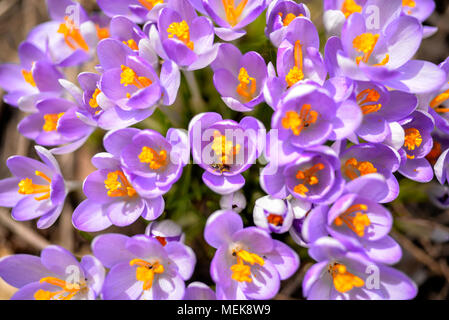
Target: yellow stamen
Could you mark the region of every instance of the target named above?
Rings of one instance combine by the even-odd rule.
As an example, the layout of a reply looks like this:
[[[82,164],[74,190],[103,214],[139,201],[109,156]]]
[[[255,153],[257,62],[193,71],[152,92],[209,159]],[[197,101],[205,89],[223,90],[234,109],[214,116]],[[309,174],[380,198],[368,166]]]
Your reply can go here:
[[[238,77],[239,84],[238,85],[236,89],[236,92],[247,102],[251,101],[254,97],[256,92],[257,87],[257,83],[255,78],[249,76],[249,75],[246,69],[242,67],[239,72]]]
[[[264,259],[258,255],[242,249],[233,252],[233,256],[235,256],[237,260],[237,264],[232,265],[230,269],[233,273],[232,274],[232,279],[241,282],[252,282],[251,273],[251,266],[257,264],[263,267],[264,263]]]
[[[365,89],[358,94],[356,98],[357,100],[358,105],[361,107],[363,114],[368,114],[376,112],[380,110],[383,104],[377,103],[380,99],[380,95],[378,91],[374,89]]]
[[[160,169],[162,167],[166,165],[167,155],[167,154],[166,150],[162,150],[158,153],[153,149],[149,147],[144,146],[141,152],[138,157],[141,163],[148,163],[150,168],[154,170]]]
[[[31,85],[31,86],[36,87],[36,82],[35,84],[34,78],[32,74],[32,71],[28,71],[24,69],[22,69],[22,75],[25,81]]]
[[[126,66],[122,65],[121,66],[121,70],[122,70],[120,83],[124,85],[126,87],[129,85],[133,85],[140,89],[146,88],[152,84],[152,82],[149,78],[145,77],[138,76],[134,70]]]
[[[157,261],[153,263],[150,263],[144,260],[140,259],[134,259],[130,261],[130,266],[137,265],[136,274],[136,280],[143,282],[143,290],[150,290],[152,286],[155,274],[162,274],[164,271],[164,266]]]
[[[364,283],[362,279],[347,271],[347,269],[345,265],[337,263],[332,264],[334,265],[329,265],[328,270],[331,275],[333,279],[333,283],[336,290],[342,293],[349,291],[355,287],[363,287]]]
[[[101,90],[97,88],[96,88],[94,93],[93,93],[92,97],[89,101],[89,103],[90,107],[95,109],[95,108],[99,107],[97,100],[98,95],[101,93]]]
[[[363,237],[365,233],[365,228],[371,225],[370,220],[365,212],[369,209],[365,204],[356,204],[353,205],[335,219],[335,225],[340,226],[344,223],[355,233],[360,237]]]
[[[361,13],[362,11],[362,7],[359,5],[353,0],[344,0],[344,2],[342,4],[341,10],[345,16],[347,18],[354,13],[357,12]]]
[[[402,0],[402,6],[411,7],[409,8],[413,8],[417,5],[416,4],[414,0]]]
[[[313,124],[317,121],[319,115],[317,111],[312,110],[311,104],[304,104],[301,109],[300,113],[293,111],[287,111],[285,116],[282,120],[282,126],[286,129],[291,129],[294,135],[300,135],[303,129],[308,127]]]
[[[222,1],[226,16],[226,19],[232,27],[236,25],[239,21],[239,19],[248,1],[249,0],[241,0],[238,5],[239,6],[235,7],[235,0],[222,0]]]
[[[437,95],[430,103],[430,107],[434,109],[437,112],[448,112],[449,110],[448,108],[439,108],[440,105],[444,102],[449,99],[449,89]]]
[[[290,87],[299,81],[303,80],[304,78],[303,67],[303,56],[302,47],[300,43],[300,39],[295,42],[294,51],[294,60],[295,64],[293,68],[291,68],[285,78],[286,81],[288,85],[288,87]]]
[[[288,26],[296,17],[305,16],[302,14],[300,14],[297,16],[292,13],[288,13],[282,20],[283,24],[283,26]],[[281,18],[283,17],[283,13],[281,12],[278,13],[278,14]]]
[[[64,115],[64,112],[56,114],[48,114],[44,115],[44,119],[45,121],[43,126],[43,130],[48,132],[57,130],[57,127],[59,119]]]
[[[356,158],[349,158],[345,163],[342,169],[342,170],[349,179],[353,180],[360,176],[377,172],[377,170],[371,162],[367,161],[358,162]]]
[[[110,197],[121,197],[125,196],[132,197],[136,195],[136,191],[131,185],[126,177],[122,171],[117,170],[113,172],[109,172],[105,181],[104,179],[105,188],[108,190],[107,195]]]
[[[139,3],[143,6],[150,11],[158,4],[164,3],[163,2],[163,0],[139,0]]]
[[[194,48],[194,43],[190,40],[190,36],[189,27],[186,21],[182,20],[181,22],[175,22],[171,23],[167,29],[168,34],[168,38],[172,38],[176,36],[178,40],[182,41],[189,49],[193,50]]]
[[[33,183],[32,179],[28,178],[22,179],[18,184],[19,188],[18,193],[21,194],[26,195],[35,194],[39,194],[43,193],[43,195],[38,197],[35,197],[35,200],[39,201],[44,200],[50,198],[51,186],[50,188],[51,180],[47,175],[46,176],[43,172],[37,171],[35,171],[35,175],[42,178],[47,181],[50,185],[38,185]]]
[[[123,43],[133,50],[138,51],[139,49],[137,44],[134,39],[131,39],[127,41],[123,41]]]
[[[218,130],[213,133],[214,137],[211,148],[215,153],[219,159],[219,163],[224,164],[232,164],[233,162],[234,156],[238,155],[240,151],[241,147],[239,144],[234,145],[232,141],[226,139],[226,136],[222,135]]]
[[[405,129],[405,137],[404,146],[409,150],[415,150],[415,148],[420,146],[422,142],[422,137],[418,129],[414,128],[409,128]]]
[[[53,292],[40,289],[33,295],[36,300],[70,300],[77,294],[82,290],[86,289],[85,283],[77,284],[79,283],[73,284],[67,283],[67,282],[54,277],[45,277],[40,280],[40,283],[47,283],[61,288],[61,290]]]
[[[355,50],[363,53],[363,56],[358,56],[356,59],[357,64],[359,65],[361,61],[365,63],[368,63],[370,57],[376,45],[379,38],[379,34],[363,33],[354,38],[352,43]],[[389,55],[387,54],[385,58],[379,63],[373,66],[378,66],[385,65],[389,60]]]
[[[88,45],[82,36],[79,29],[69,17],[65,17],[65,23],[60,24],[59,28],[56,32],[63,34],[66,44],[73,50],[80,48],[86,51],[90,51]]]
[[[273,214],[269,214],[267,218],[268,223],[269,223],[275,226],[280,226],[282,225],[284,220],[282,216],[281,215]]]
[[[109,29],[107,27],[103,28],[101,28],[97,23],[95,26],[96,28],[97,36],[99,40],[105,39],[110,37]]]
[[[315,185],[315,184],[319,183],[319,179],[316,175],[317,172],[322,170],[326,167],[322,163],[318,163],[309,168],[305,170],[298,170],[296,175],[296,179],[300,180],[302,182],[294,187],[294,192],[295,192],[303,196],[305,196],[309,189],[306,185],[311,186]]]

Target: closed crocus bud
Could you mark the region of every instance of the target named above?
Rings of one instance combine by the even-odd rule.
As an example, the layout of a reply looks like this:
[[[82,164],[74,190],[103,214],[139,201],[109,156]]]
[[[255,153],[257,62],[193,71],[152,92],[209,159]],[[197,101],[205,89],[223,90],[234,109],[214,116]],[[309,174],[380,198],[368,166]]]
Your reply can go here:
[[[256,200],[253,215],[255,225],[270,232],[278,233],[282,233],[286,232],[290,229],[294,217],[291,205],[287,200],[277,199],[272,197],[268,195],[263,197]]]
[[[183,242],[185,236],[180,226],[171,220],[164,220],[160,221],[156,221],[149,224],[144,232],[148,236],[156,239],[164,246],[169,242],[174,241],[178,241]]]
[[[449,189],[447,186],[438,184],[439,183],[432,183],[428,189],[427,190],[428,195],[431,202],[437,207],[441,209],[445,209],[449,208]]]
[[[246,199],[242,192],[235,192],[230,194],[222,196],[220,200],[220,207],[225,210],[232,210],[238,213],[239,213],[246,207],[247,203]]]

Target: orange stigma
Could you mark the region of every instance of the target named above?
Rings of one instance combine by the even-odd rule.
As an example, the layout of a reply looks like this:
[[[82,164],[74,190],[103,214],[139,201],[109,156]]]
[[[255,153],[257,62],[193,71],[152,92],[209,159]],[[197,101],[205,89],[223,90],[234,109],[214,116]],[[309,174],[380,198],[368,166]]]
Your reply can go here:
[[[34,87],[36,87],[36,82],[35,84],[34,78],[32,74],[32,70],[28,71],[24,69],[22,69],[22,75],[25,81],[29,84]]]
[[[344,222],[344,224],[360,237],[363,237],[365,233],[365,228],[371,225],[370,220],[365,212],[369,209],[365,204],[355,204],[350,207],[343,213],[336,218],[334,222],[336,226],[342,226]]]
[[[353,48],[357,51],[363,53],[363,56],[356,57],[356,62],[358,66],[361,62],[368,63],[370,57],[377,43],[380,34],[364,33],[359,35],[353,39]],[[372,65],[375,66],[381,66],[387,64],[389,60],[389,56],[387,53],[385,57],[380,63]]]
[[[235,156],[239,154],[241,147],[239,144],[234,145],[232,141],[226,139],[226,136],[222,135],[219,131],[214,131],[214,137],[211,148],[219,159],[220,164],[232,164]]]
[[[406,130],[405,128],[405,133],[404,146],[409,150],[415,150],[415,148],[420,146],[422,142],[422,137],[419,130],[415,128],[407,128]]]
[[[300,43],[300,39],[295,42],[294,51],[294,60],[295,64],[289,71],[285,78],[286,81],[289,88],[290,87],[292,86],[296,83],[304,79],[303,66],[303,54],[302,47]]]
[[[37,300],[70,300],[81,291],[86,291],[87,287],[85,283],[78,283],[72,284],[57,278],[53,277],[45,277],[40,280],[40,283],[47,283],[55,286],[60,288],[62,290],[56,291],[48,291],[41,289],[35,292],[34,297]]]
[[[364,286],[364,282],[362,279],[347,271],[347,269],[345,265],[337,263],[328,266],[328,273],[332,276],[335,289],[339,292],[344,293],[351,290],[355,287],[359,288]]]
[[[162,150],[158,152],[151,148],[146,146],[144,146],[141,152],[138,157],[141,163],[145,163],[149,164],[150,169],[157,170],[166,165],[167,158],[167,154],[166,150]]]
[[[176,35],[176,38],[184,43],[189,49],[194,50],[194,44],[190,39],[190,34],[189,27],[186,21],[182,20],[181,22],[175,22],[171,23],[167,29],[168,34],[168,38],[174,38]]]
[[[97,36],[99,40],[106,39],[110,37],[109,29],[107,27],[103,28],[101,28],[97,23],[95,26],[96,28]]]
[[[379,111],[382,107],[382,104],[378,103],[376,103],[380,100],[380,95],[378,91],[374,89],[366,89],[358,93],[356,98],[358,104],[361,108],[364,115],[372,113]]]
[[[133,85],[140,89],[146,88],[152,84],[152,82],[149,78],[140,76],[138,76],[134,70],[126,66],[122,65],[121,66],[121,71],[122,69],[121,77],[121,81],[120,83],[124,85],[126,87],[130,85]]]
[[[79,29],[69,17],[65,17],[65,22],[60,24],[59,28],[57,32],[63,35],[66,43],[72,50],[81,49],[86,50],[84,51],[89,51],[89,48],[86,42],[82,36]]]
[[[232,275],[232,279],[241,282],[248,282],[248,283],[252,282],[251,273],[251,266],[257,264],[263,267],[264,263],[264,259],[258,255],[247,251],[242,249],[237,251],[233,251],[232,256],[236,257],[237,263],[231,266]]]
[[[163,0],[138,0],[140,4],[146,8],[146,9],[150,11],[158,4],[162,4],[163,2]]]
[[[59,119],[64,115],[64,112],[56,114],[45,114],[43,118],[44,118],[44,123],[43,127],[42,127],[44,131],[48,132],[52,131],[56,131]]]
[[[308,191],[309,193],[309,188],[308,189],[307,184],[309,187],[315,185],[320,182],[316,174],[316,173],[324,169],[325,167],[322,163],[318,163],[307,169],[303,171],[302,170],[298,170],[296,175],[296,179],[300,180],[302,183],[299,184],[294,187],[294,192],[299,194],[303,196],[305,196]]]
[[[315,123],[317,120],[319,115],[317,111],[312,110],[311,104],[304,104],[301,108],[300,113],[293,111],[287,111],[284,118],[282,120],[282,126],[286,129],[291,129],[294,135],[299,136],[303,129],[304,129]]]
[[[443,92],[437,95],[430,103],[430,107],[434,109],[436,112],[441,113],[449,112],[449,108],[440,107],[440,105],[444,102],[449,99],[449,89],[448,89]]]
[[[35,200],[39,201],[49,199],[51,192],[51,188],[50,186],[52,181],[47,175],[40,171],[35,170],[35,175],[42,178],[48,182],[48,185],[39,185],[33,183],[32,179],[28,178],[22,179],[18,184],[19,188],[18,193],[23,195],[38,194],[44,194],[38,197],[35,197]]]
[[[359,5],[353,0],[344,0],[342,4],[341,10],[345,16],[345,18],[347,18],[351,15],[356,12],[361,13],[362,11],[362,7]]]
[[[153,263],[151,263],[141,259],[134,259],[129,262],[130,266],[137,265],[136,272],[136,280],[143,282],[143,290],[151,290],[154,279],[155,274],[162,274],[164,271],[164,266],[157,261]]]
[[[355,158],[349,158],[345,163],[342,169],[344,173],[349,179],[353,180],[359,177],[368,174],[375,173],[378,171],[377,170],[371,162],[367,161],[357,162],[359,161]]]
[[[282,216],[277,214],[269,214],[267,218],[268,223],[271,224],[275,226],[282,226],[284,220]]]
[[[132,197],[136,195],[136,192],[122,171],[118,170],[117,171],[109,172],[105,181],[104,179],[105,188],[108,190],[106,194],[110,197],[121,197],[125,196]]]
[[[235,7],[235,0],[222,0],[223,5],[226,17],[226,19],[233,28],[239,21],[239,19],[248,1],[249,0],[241,0],[238,5],[239,6]]]
[[[130,39],[127,41],[123,41],[123,44],[127,45],[129,48],[135,51],[138,51],[139,49],[137,44],[134,39]]]
[[[286,18],[283,18],[283,14],[284,13],[280,12],[277,14],[281,17],[283,24],[283,26],[288,26],[296,17],[305,16],[302,14],[300,14],[297,16],[292,13],[288,13],[285,17]]]
[[[239,84],[238,85],[236,89],[236,92],[247,102],[251,101],[254,97],[256,92],[257,87],[257,83],[255,78],[249,76],[249,75],[246,69],[242,67],[239,72],[238,77]]]

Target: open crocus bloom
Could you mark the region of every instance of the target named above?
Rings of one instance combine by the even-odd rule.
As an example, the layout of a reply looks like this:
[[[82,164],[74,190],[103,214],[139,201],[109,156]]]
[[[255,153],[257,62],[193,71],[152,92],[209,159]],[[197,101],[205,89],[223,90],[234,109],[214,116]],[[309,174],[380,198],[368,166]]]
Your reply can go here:
[[[67,192],[64,180],[59,167],[53,155],[43,147],[35,146],[36,151],[43,163],[27,157],[19,156],[10,157],[7,161],[7,166],[13,175],[13,177],[1,180],[0,183],[0,205],[6,207],[12,207],[12,217],[16,220],[21,221],[25,221],[39,218],[37,226],[42,229],[50,227],[56,220],[59,216],[62,210]]]
[[[292,224],[294,216],[293,210],[289,202],[286,200],[277,199],[270,196],[265,196],[256,200],[254,209],[253,214],[254,224],[259,227],[264,229],[269,232],[279,233],[283,233],[288,231]]]
[[[233,110],[243,112],[251,111],[257,105],[263,102],[263,98],[262,89],[265,84],[267,73],[266,65],[264,59],[257,53],[253,51],[248,52],[242,55],[238,48],[231,44],[221,44],[216,58],[211,66],[214,71],[213,81],[216,88],[226,105]]]
[[[195,255],[191,249],[180,242],[172,241],[164,245],[158,240],[142,235],[131,237],[118,234],[105,234],[95,238],[92,244],[93,253],[106,267],[111,269],[106,277],[103,289],[103,299],[108,300],[179,300],[185,295],[185,281],[191,277],[196,261]]]
[[[422,93],[432,91],[441,86],[444,81],[444,72],[432,63],[419,60],[410,60],[416,52],[421,42],[422,36],[422,26],[418,20],[410,16],[401,15],[402,6],[392,6],[397,2],[393,1],[387,4],[385,0],[372,0],[373,4],[385,9],[380,11],[379,25],[373,25],[369,24],[369,12],[353,13],[345,22],[342,29],[341,38],[333,37],[329,38],[325,50],[326,64],[331,77],[342,74],[354,80],[367,81],[379,81],[389,87],[414,93]]]
[[[223,195],[232,193],[240,189],[245,183],[242,173],[252,165],[261,154],[263,147],[262,139],[265,139],[265,128],[261,122],[252,117],[245,117],[238,123],[232,120],[223,120],[220,114],[209,112],[197,115],[191,121],[189,125],[189,137],[192,148],[192,155],[195,162],[202,167],[205,171],[202,177],[205,184],[215,192]]]
[[[295,18],[300,17],[305,17],[310,19],[310,12],[308,8],[305,4],[301,3],[299,4],[291,0],[277,0],[270,3],[267,10],[266,19],[266,24],[265,33],[270,39],[274,46],[278,47],[285,38],[285,34],[288,26]]]
[[[392,300],[396,300],[413,299],[417,293],[417,289],[414,282],[401,272],[391,267],[376,263],[361,253],[348,250],[343,244],[336,239],[328,237],[322,237],[314,242],[309,249],[309,255],[318,262],[306,272],[303,284],[303,294],[310,300],[377,300],[381,299]]]
[[[266,7],[268,5],[268,1],[264,0],[203,0],[203,5],[206,12],[220,27],[215,29],[215,33],[224,41],[231,41],[240,38],[247,33],[242,29],[250,23],[255,20]]]
[[[80,262],[68,251],[61,247],[55,245],[51,245],[42,250],[40,257],[26,254],[18,254],[5,257],[0,260],[0,277],[9,284],[19,289],[12,298],[14,300],[95,300],[100,295],[102,288],[105,275],[105,271],[100,261],[91,255],[87,255],[82,258]]]
[[[204,236],[209,245],[217,249],[211,265],[211,275],[217,286],[217,299],[271,299],[279,292],[280,280],[288,279],[299,267],[299,258],[295,252],[280,241],[273,240],[267,232],[259,228],[253,227],[243,228],[243,223],[239,215],[232,211],[221,210],[214,213],[209,217],[204,232]]]

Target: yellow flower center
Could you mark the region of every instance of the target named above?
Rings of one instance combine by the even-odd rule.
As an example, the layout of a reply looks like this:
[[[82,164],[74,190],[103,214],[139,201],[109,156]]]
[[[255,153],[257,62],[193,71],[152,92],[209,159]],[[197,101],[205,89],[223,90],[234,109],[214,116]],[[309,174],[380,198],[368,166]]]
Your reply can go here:
[[[57,127],[59,119],[64,115],[64,112],[56,114],[45,114],[43,118],[44,118],[44,121],[43,130],[48,132],[57,130]]]
[[[104,179],[105,188],[108,190],[106,194],[110,197],[121,197],[125,196],[132,197],[136,195],[136,191],[131,185],[126,177],[122,171],[118,170],[117,171],[109,172],[105,181]]]
[[[194,48],[194,43],[190,40],[190,36],[189,27],[186,21],[182,20],[181,22],[175,22],[171,23],[167,29],[168,34],[168,38],[172,38],[176,36],[178,40],[182,41],[189,49],[193,50]]]
[[[368,209],[367,205],[363,204],[355,204],[350,207],[343,213],[337,217],[334,221],[335,225],[340,226],[344,224],[360,237],[364,236],[366,227],[370,226],[371,222],[366,213],[365,213]]]
[[[409,8],[414,8],[416,6],[416,2],[413,0],[402,0],[402,6],[411,7]]]
[[[363,56],[356,57],[356,61],[359,66],[361,61],[365,63],[368,63],[370,57],[377,43],[380,34],[364,33],[359,35],[353,39],[353,46],[356,51],[363,53]],[[387,53],[385,57],[380,63],[372,65],[375,66],[381,66],[386,64],[389,60],[389,56]]]
[[[143,282],[143,290],[150,290],[152,286],[155,274],[162,274],[164,271],[164,266],[157,261],[153,263],[151,263],[141,259],[134,259],[130,261],[130,266],[137,265],[136,272],[136,280]]]
[[[232,256],[236,257],[237,263],[231,266],[232,275],[232,279],[241,282],[252,282],[251,273],[251,266],[257,264],[263,267],[264,263],[264,259],[258,255],[242,249],[237,251],[233,251]]]
[[[150,11],[154,8],[153,7],[157,5],[158,4],[162,4],[163,2],[163,0],[139,0],[139,3],[143,6]]]
[[[238,85],[236,89],[236,92],[243,98],[245,102],[249,102],[250,101],[254,98],[256,91],[257,87],[257,83],[255,78],[249,76],[249,75],[246,69],[242,67],[239,72],[238,77],[239,84]]]
[[[225,139],[227,138],[218,131],[215,131],[213,135],[214,137],[211,148],[215,153],[218,158],[219,163],[224,164],[232,164],[235,156],[240,153],[241,146],[238,144],[234,145],[232,141]]]
[[[121,66],[121,82],[119,83],[123,84],[126,87],[130,85],[135,85],[138,89],[142,89],[151,85],[153,83],[152,82],[149,78],[141,76],[138,76],[134,70],[126,66],[122,65]]]
[[[353,180],[360,176],[377,172],[377,170],[371,162],[367,161],[357,162],[359,161],[355,158],[349,158],[345,163],[342,169],[344,173],[349,179]]]
[[[380,95],[378,91],[374,89],[366,89],[358,93],[356,98],[358,104],[361,108],[364,115],[372,113],[379,111],[382,107],[382,104],[378,103],[376,103],[380,100]]]
[[[109,29],[107,27],[103,28],[102,28],[97,24],[95,24],[97,35],[98,39],[100,40],[105,39],[110,37]]]
[[[79,48],[89,52],[89,47],[85,40],[82,36],[79,29],[69,17],[65,17],[65,23],[60,24],[59,28],[58,28],[57,32],[63,35],[66,44],[73,50],[75,50]]]
[[[99,88],[96,88],[94,93],[93,93],[92,97],[89,101],[89,104],[91,108],[95,109],[99,107],[97,100],[98,95],[102,92],[101,91]],[[97,114],[102,110],[96,110],[95,114]]]
[[[294,60],[295,64],[293,68],[291,68],[285,78],[286,81],[288,85],[288,87],[290,87],[299,81],[303,80],[304,78],[303,67],[303,54],[302,47],[300,43],[300,39],[295,42],[294,51]]]
[[[85,283],[78,283],[72,284],[54,277],[45,277],[40,280],[40,283],[47,283],[59,287],[61,290],[53,292],[52,291],[48,291],[41,289],[35,292],[34,297],[37,300],[70,300],[81,291],[86,291],[87,287]]]
[[[285,17],[286,18],[283,18],[283,14],[284,13],[280,12],[277,14],[282,18],[283,26],[288,26],[296,17],[305,16],[302,14],[300,14],[297,16],[292,13],[288,13]]]
[[[269,223],[275,226],[280,226],[282,225],[284,220],[282,216],[277,214],[269,214],[267,218],[268,223]]]
[[[354,13],[357,12],[361,13],[362,11],[362,7],[359,5],[353,0],[344,0],[344,2],[342,4],[341,10],[345,16],[347,18]]]
[[[123,43],[133,50],[138,51],[139,49],[137,44],[134,39],[130,39],[127,41],[123,41]]]
[[[40,194],[44,194],[38,197],[35,197],[35,200],[39,201],[44,200],[50,198],[50,194],[51,190],[50,186],[51,184],[51,180],[47,175],[42,172],[38,171],[35,171],[35,175],[42,178],[48,182],[50,184],[46,185],[38,185],[33,183],[32,179],[28,178],[22,179],[18,184],[19,188],[18,193],[21,194],[25,195],[36,194]]]
[[[324,164],[320,163],[318,163],[309,168],[305,170],[298,170],[296,175],[296,179],[300,180],[302,182],[294,187],[294,192],[303,196],[307,195],[305,194],[310,191],[308,187],[306,186],[312,186],[320,182],[316,175],[317,173],[325,168]]]
[[[449,99],[449,89],[437,95],[430,103],[430,107],[434,109],[437,112],[442,113],[449,112],[449,108],[440,107],[440,105],[444,102]]]
[[[31,85],[31,86],[36,87],[36,82],[35,84],[34,78],[32,74],[32,71],[28,71],[24,69],[22,69],[22,75],[25,81]]]
[[[414,128],[409,128],[405,129],[405,137],[404,146],[409,150],[415,150],[415,148],[420,146],[422,142],[422,137],[418,129]]]
[[[348,291],[355,287],[363,287],[364,283],[362,279],[347,271],[347,269],[345,265],[337,263],[328,266],[328,273],[332,276],[335,289],[339,292],[344,293]]]
[[[287,111],[285,116],[282,120],[282,126],[286,129],[291,129],[294,135],[299,136],[303,129],[304,129],[315,123],[317,120],[319,115],[317,111],[312,110],[311,104],[304,104],[301,109],[299,114],[294,111]]]
[[[238,5],[239,6],[235,7],[235,0],[222,0],[223,6],[225,11],[226,19],[232,27],[236,25],[239,21],[239,19],[248,1],[249,0],[241,0]]]
[[[150,168],[154,170],[160,169],[160,168],[166,166],[167,154],[166,150],[161,150],[159,153],[150,147],[144,146],[141,152],[138,157],[141,163],[148,163]]]

